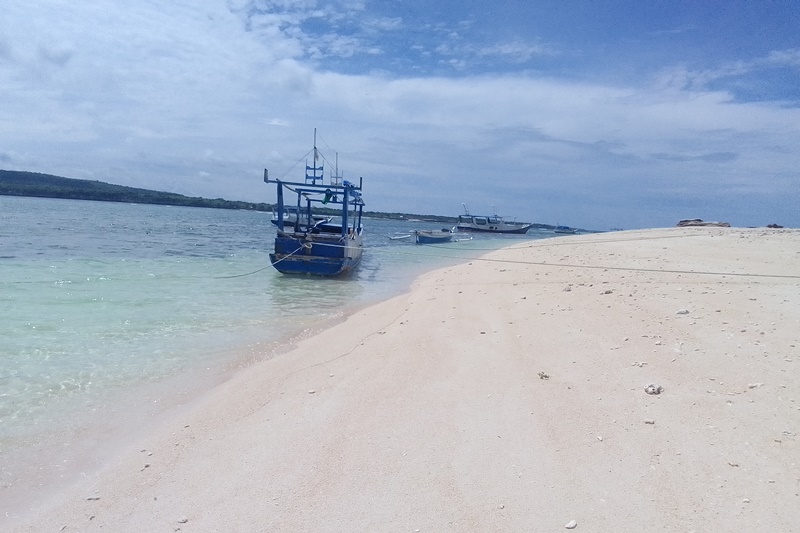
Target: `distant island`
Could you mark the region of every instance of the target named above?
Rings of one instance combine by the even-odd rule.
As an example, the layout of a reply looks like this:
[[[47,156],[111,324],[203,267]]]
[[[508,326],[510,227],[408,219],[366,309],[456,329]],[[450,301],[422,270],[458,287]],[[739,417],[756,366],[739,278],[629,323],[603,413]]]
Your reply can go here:
[[[274,204],[226,200],[221,198],[213,199],[186,196],[180,194],[111,184],[99,181],[68,178],[46,174],[23,171],[0,170],[0,195],[115,202],[229,209],[262,211],[271,212]],[[366,217],[399,220],[416,220],[454,225],[459,218],[453,216],[423,215],[404,213],[391,213],[364,211]],[[314,209],[322,214],[336,215],[335,211],[324,209]],[[533,227],[544,229],[553,229],[554,225],[534,224]]]
[[[255,203],[185,196],[180,194],[116,185],[98,181],[74,179],[45,174],[21,171],[0,170],[0,195],[84,200],[165,205],[265,211],[272,211],[272,205],[265,203]]]

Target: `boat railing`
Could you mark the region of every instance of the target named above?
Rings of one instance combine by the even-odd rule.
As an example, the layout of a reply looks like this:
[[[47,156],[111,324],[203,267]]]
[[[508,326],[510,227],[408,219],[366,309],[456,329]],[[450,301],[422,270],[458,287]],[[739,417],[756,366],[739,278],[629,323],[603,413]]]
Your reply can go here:
[[[264,169],[264,183],[276,183],[278,187],[278,195],[276,208],[277,214],[276,225],[282,232],[287,224],[293,225],[296,233],[305,230],[306,232],[321,231],[320,223],[313,220],[313,205],[323,206],[336,205],[341,206],[341,225],[337,226],[335,230],[326,229],[325,233],[346,235],[351,217],[354,232],[361,232],[361,217],[363,212],[364,202],[361,192],[363,185],[361,177],[358,185],[343,179],[341,184],[309,183],[301,183],[284,181],[279,179],[273,180],[269,178],[268,170]],[[288,191],[296,196],[296,206],[286,206],[284,198],[284,191]],[[286,217],[290,213],[296,213],[295,219],[291,220],[292,216]],[[327,223],[330,219],[319,222]],[[301,218],[305,218],[305,222],[301,222]]]

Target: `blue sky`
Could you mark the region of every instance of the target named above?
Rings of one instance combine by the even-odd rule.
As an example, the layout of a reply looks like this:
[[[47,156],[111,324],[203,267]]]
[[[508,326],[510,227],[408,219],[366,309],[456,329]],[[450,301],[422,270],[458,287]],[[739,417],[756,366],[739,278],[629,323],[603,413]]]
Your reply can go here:
[[[261,181],[263,169],[300,180],[303,164],[294,166],[310,148],[316,126],[321,146],[332,162],[336,150],[346,179],[363,176],[368,210],[455,215],[466,202],[473,212],[496,212],[522,220],[595,229],[673,226],[682,217],[727,221],[739,227],[777,223],[800,228],[800,4],[796,1],[516,1],[224,0],[97,0],[92,2],[4,0],[0,16],[0,168],[26,170],[216,198],[272,202],[275,192]]]

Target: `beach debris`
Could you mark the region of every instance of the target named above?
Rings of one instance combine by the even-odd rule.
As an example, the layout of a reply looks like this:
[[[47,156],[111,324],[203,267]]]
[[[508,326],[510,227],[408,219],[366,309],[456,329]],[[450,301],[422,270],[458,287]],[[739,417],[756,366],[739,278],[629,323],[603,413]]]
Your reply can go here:
[[[689,314],[689,311],[686,309],[680,309],[674,314],[681,315],[685,315]]]
[[[564,527],[567,529],[575,529],[577,525],[577,521],[573,519],[574,520],[570,520]]]
[[[763,386],[763,383],[757,382],[755,383],[748,384],[748,388],[751,389],[757,388]]]
[[[614,292],[610,289],[608,289],[604,291],[600,294],[606,295],[611,294]]]
[[[632,363],[632,366],[643,367],[643,366],[648,364],[649,363],[643,361],[641,362],[636,362]]]
[[[90,496],[92,497],[87,497],[87,500],[90,501],[96,501],[100,500],[100,497],[98,496]]]
[[[181,516],[177,521],[178,523],[183,524],[187,523],[188,522],[188,518],[184,516]]]
[[[647,394],[653,395],[657,395],[663,392],[663,387],[659,385],[653,384],[648,384],[644,389]]]
[[[655,420],[653,419],[644,419],[644,423],[646,424],[653,425],[655,424]]]
[[[546,373],[542,371],[541,371],[539,372],[538,373],[538,377],[543,380],[546,380],[550,378],[549,374]]]
[[[312,389],[308,391],[308,394],[314,394],[317,392],[313,389]]]
[[[563,288],[564,293],[565,292],[570,292],[572,289],[570,285],[568,285]]]
[[[596,437],[598,441],[602,442],[603,441],[603,437],[599,435]]]

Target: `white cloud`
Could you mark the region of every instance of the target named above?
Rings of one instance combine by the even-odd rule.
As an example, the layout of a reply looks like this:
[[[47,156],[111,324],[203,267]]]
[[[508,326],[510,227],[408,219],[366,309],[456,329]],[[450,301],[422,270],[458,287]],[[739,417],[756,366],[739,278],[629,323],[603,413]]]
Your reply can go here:
[[[788,49],[790,50],[772,51],[764,56],[750,59],[724,62],[712,68],[700,70],[693,70],[680,66],[673,66],[662,70],[657,79],[662,86],[675,88],[679,90],[705,90],[714,82],[719,80],[750,75],[755,75],[767,68],[783,67],[792,68],[800,67],[800,49]]]
[[[361,25],[364,30],[371,33],[379,33],[400,30],[403,26],[403,21],[401,17],[381,17],[379,18],[374,18],[363,21]]]
[[[673,220],[674,205],[656,200],[661,195],[679,203],[679,192],[715,203],[721,197],[745,224],[758,224],[744,200],[730,201],[744,190],[770,200],[799,194],[795,170],[800,167],[800,110],[775,103],[738,103],[729,91],[709,89],[710,81],[753,71],[767,64],[797,65],[800,54],[797,50],[776,51],[759,58],[728,62],[708,69],[666,68],[649,84],[617,86],[526,74],[467,75],[472,61],[526,60],[557,53],[549,48],[518,41],[483,45],[455,40],[442,43],[435,54],[463,77],[403,77],[386,73],[347,75],[318,69],[306,59],[349,58],[368,53],[383,58],[384,50],[356,37],[324,31],[312,37],[302,25],[323,16],[345,23],[366,9],[364,2],[341,4],[334,10],[314,2],[280,2],[278,11],[266,12],[267,3],[249,2],[205,2],[105,1],[87,4],[51,1],[47,5],[11,0],[0,33],[0,136],[3,167],[106,180],[131,185],[174,190],[186,194],[259,201],[270,199],[260,179],[264,166],[278,174],[292,167],[309,147],[314,127],[340,151],[345,175],[364,175],[369,209],[447,214],[457,213],[463,200],[479,211],[494,202],[500,211],[532,220],[591,227],[662,225]],[[394,32],[405,24],[399,18],[365,17],[371,32]],[[418,52],[432,49],[416,43]]]
[[[508,58],[511,62],[522,63],[527,62],[534,57],[540,56],[557,55],[557,52],[545,46],[533,45],[518,41],[512,42],[500,43],[478,49],[475,53],[481,57],[503,57]]]

